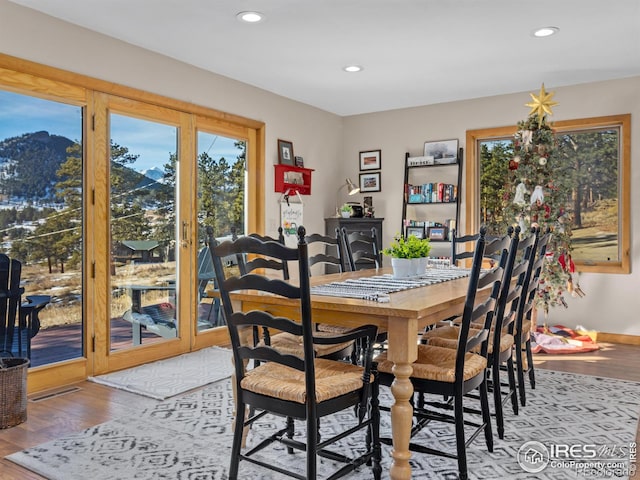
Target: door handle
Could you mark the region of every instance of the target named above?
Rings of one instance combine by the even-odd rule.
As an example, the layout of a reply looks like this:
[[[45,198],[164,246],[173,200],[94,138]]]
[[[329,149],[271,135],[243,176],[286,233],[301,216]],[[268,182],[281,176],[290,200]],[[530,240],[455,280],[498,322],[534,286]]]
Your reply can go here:
[[[189,222],[187,221],[183,221],[182,224],[182,241],[181,243],[183,248],[187,248],[189,245]]]

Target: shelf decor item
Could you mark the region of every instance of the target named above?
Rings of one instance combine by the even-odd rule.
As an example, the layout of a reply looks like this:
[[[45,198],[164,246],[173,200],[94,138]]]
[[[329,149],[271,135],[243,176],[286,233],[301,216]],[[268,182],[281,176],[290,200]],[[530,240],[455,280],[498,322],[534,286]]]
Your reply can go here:
[[[360,157],[360,171],[375,170],[381,170],[381,150],[373,150],[371,151],[362,151],[359,153]]]
[[[458,154],[458,139],[453,139],[451,140],[433,141],[425,142],[424,147],[424,157],[433,157],[433,164],[452,164],[457,162]]]
[[[414,236],[421,239],[425,238],[425,232],[424,227],[418,227],[410,226],[406,228],[406,237],[413,236]]]
[[[428,230],[428,237],[431,241],[432,240],[444,241],[448,239],[448,235],[447,228],[445,227],[429,227]]]
[[[293,146],[292,142],[284,140],[278,139],[278,159],[280,164],[291,165],[291,166],[295,165],[294,162],[294,155]]]

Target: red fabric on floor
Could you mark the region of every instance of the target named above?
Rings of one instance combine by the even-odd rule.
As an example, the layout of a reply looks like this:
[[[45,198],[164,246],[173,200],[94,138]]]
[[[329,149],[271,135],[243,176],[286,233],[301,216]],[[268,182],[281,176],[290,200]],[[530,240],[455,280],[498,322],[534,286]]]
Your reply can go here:
[[[542,327],[538,327],[537,331],[533,333],[534,339],[535,340],[532,344],[532,353],[538,353],[560,354],[583,353],[598,350],[600,347],[592,339],[589,335],[576,333],[575,331],[561,325],[556,325],[548,328]]]

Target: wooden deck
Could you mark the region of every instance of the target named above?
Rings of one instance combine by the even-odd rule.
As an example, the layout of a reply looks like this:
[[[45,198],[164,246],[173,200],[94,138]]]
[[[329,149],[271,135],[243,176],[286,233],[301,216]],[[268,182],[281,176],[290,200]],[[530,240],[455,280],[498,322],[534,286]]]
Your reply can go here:
[[[31,341],[31,366],[35,367],[81,357],[83,356],[83,335],[81,323],[57,326],[41,329]],[[119,319],[113,319],[111,323],[111,345],[114,350],[132,346],[132,323]],[[149,343],[162,338],[153,333],[143,330],[143,343]]]
[[[81,357],[83,356],[83,335],[81,323],[42,328],[36,336],[31,339],[31,368]],[[111,349],[116,350],[132,346],[133,340],[132,323],[118,318],[111,320]],[[163,338],[154,333],[142,329],[142,345],[164,340]],[[201,302],[199,312],[202,323],[208,326],[210,303]]]

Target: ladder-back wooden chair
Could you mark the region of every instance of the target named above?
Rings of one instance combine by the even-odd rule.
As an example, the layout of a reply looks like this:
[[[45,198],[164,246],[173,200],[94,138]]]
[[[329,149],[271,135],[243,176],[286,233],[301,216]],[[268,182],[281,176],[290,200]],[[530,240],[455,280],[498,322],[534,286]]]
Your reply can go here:
[[[531,345],[531,333],[532,319],[540,278],[545,260],[547,246],[551,236],[550,230],[548,229],[541,236],[539,230],[536,233],[538,237],[531,263],[531,270],[528,284],[524,288],[523,297],[518,307],[515,338],[515,357],[518,380],[518,392],[521,405],[526,406],[525,374],[528,373],[531,389],[535,389],[535,376]]]
[[[341,231],[347,259],[345,263],[351,271],[366,269],[378,268],[382,266],[382,262],[381,253],[379,247],[377,229],[373,226],[370,233],[357,231],[348,233],[344,227]]]
[[[515,294],[521,290],[516,288],[515,279],[520,275],[520,268],[516,276],[513,269],[519,241],[519,227],[515,232],[510,228],[506,236],[492,241],[486,246],[483,258],[485,265],[487,256],[497,259],[497,264],[503,271],[502,286],[499,294],[487,347],[488,371],[491,381],[490,385],[494,399],[494,408],[499,438],[504,438],[504,425],[503,404],[510,398],[514,410],[514,414],[518,414],[517,406],[515,372],[511,354],[514,343],[513,335],[506,331],[516,318],[507,315],[507,306],[517,300]],[[423,341],[430,345],[453,349],[458,348],[458,341],[461,325],[446,325],[428,331],[423,334]],[[503,397],[501,386],[501,367],[507,363],[508,391]],[[483,320],[471,323],[471,332],[475,333],[485,327]]]
[[[274,241],[266,241],[247,236],[232,242],[224,242],[212,248],[215,271],[234,356],[236,411],[242,417],[248,407],[256,413],[246,418],[236,418],[229,474],[231,480],[237,479],[240,461],[246,461],[285,475],[312,480],[317,479],[317,457],[322,456],[342,464],[330,478],[339,478],[366,463],[371,464],[374,478],[379,480],[381,476],[377,390],[377,378],[372,374],[371,347],[376,335],[376,327],[372,325],[360,327],[347,334],[316,338],[311,305],[308,256],[304,227],[298,227],[298,247],[291,248]],[[229,277],[223,267],[221,258],[233,255],[259,255],[283,262],[295,262],[298,271],[299,285],[251,272]],[[255,447],[248,450],[242,447],[243,430],[268,413],[287,418],[291,417],[304,421],[306,425],[306,441],[293,439],[293,423],[285,420],[285,425]],[[232,301],[232,294],[238,290],[256,290],[290,300],[294,305],[295,319],[271,315],[268,306],[244,313]],[[272,345],[254,344],[245,340],[244,330],[255,328],[274,329],[303,338],[303,353],[300,357],[280,350]],[[314,345],[350,342],[363,338],[367,346],[363,366],[332,360],[317,358]],[[288,448],[305,452],[306,460],[303,474],[292,472],[270,460],[259,458],[259,452],[274,442],[281,442]],[[341,433],[332,432],[331,437],[320,441],[319,422],[321,418],[342,411],[352,412],[356,415],[354,426],[347,427]],[[349,458],[334,445],[338,440],[363,430],[362,447],[358,456]]]
[[[489,452],[493,452],[493,440],[487,388],[488,340],[503,276],[503,267],[499,265],[486,273],[482,273],[483,256],[485,248],[485,232],[482,228],[477,239],[465,302],[458,332],[456,349],[426,344],[418,344],[418,359],[412,364],[413,372],[410,378],[416,394],[433,395],[435,399],[445,397],[444,401],[426,400],[420,405],[413,406],[415,419],[409,447],[411,451],[457,459],[460,480],[468,479],[466,456],[467,444],[483,432]],[[442,450],[418,442],[420,432],[424,427],[431,428],[431,421],[447,422],[455,425],[456,441],[456,451]],[[389,361],[385,352],[374,359],[377,364],[381,385],[391,386],[394,380],[393,362]],[[477,422],[467,418],[470,411],[463,403],[468,393],[479,392],[481,421]],[[484,289],[490,289],[490,294],[485,300],[477,301],[477,293]],[[472,322],[483,322],[483,329],[471,329]],[[475,429],[466,441],[465,425]],[[380,439],[385,443],[390,443],[390,439]],[[453,415],[446,414],[446,410],[453,411]]]

